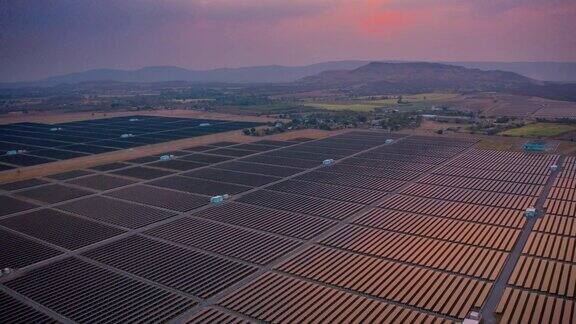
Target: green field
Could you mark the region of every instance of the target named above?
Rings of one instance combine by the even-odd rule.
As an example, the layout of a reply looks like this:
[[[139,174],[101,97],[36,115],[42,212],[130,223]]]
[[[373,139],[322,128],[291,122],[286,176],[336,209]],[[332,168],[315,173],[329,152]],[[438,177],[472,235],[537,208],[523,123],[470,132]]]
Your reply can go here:
[[[309,102],[304,105],[306,106],[321,109],[339,111],[343,110],[360,111],[372,111],[376,108],[383,107],[382,104],[358,103],[325,103]]]
[[[535,123],[516,128],[507,130],[503,132],[499,133],[499,135],[507,136],[522,137],[552,137],[560,135],[572,131],[576,131],[576,125],[559,124],[551,123]]]
[[[403,101],[412,102],[422,102],[441,101],[455,98],[455,97],[459,96],[459,94],[451,93],[421,93],[423,94],[403,95]]]
[[[311,107],[319,109],[334,110],[371,111],[377,108],[388,108],[392,107],[411,108],[420,108],[427,104],[437,104],[445,100],[451,99],[459,95],[456,94],[440,93],[423,93],[425,94],[409,95],[402,95],[402,104],[398,104],[398,99],[381,99],[369,100],[361,98],[358,100],[343,102],[306,102],[305,105]]]

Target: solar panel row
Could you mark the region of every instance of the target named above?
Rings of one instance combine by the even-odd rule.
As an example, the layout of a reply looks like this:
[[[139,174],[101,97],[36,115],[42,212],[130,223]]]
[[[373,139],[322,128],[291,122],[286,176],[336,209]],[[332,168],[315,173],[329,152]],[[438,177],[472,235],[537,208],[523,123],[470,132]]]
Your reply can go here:
[[[329,237],[320,242],[325,245],[366,255],[374,256],[390,260],[395,260],[447,271],[453,273],[461,274],[494,281],[500,268],[507,257],[507,253],[490,249],[410,235],[402,233],[397,233],[351,225],[347,225]],[[466,255],[466,259],[457,259],[453,257],[458,254]],[[405,251],[405,246],[410,246],[412,251]]]
[[[324,278],[326,282],[357,290],[358,292],[384,294],[385,298],[399,301],[458,319],[462,319],[472,310],[479,310],[483,306],[492,283],[498,276],[518,236],[520,227],[524,224],[523,210],[535,203],[537,195],[542,191],[542,186],[548,178],[550,165],[556,162],[557,156],[535,159],[525,154],[508,154],[506,160],[501,153],[479,150],[469,150],[465,152],[457,145],[449,149],[441,149],[436,142],[435,149],[423,147],[420,155],[434,157],[436,163],[446,162],[429,175],[416,179],[423,184],[409,184],[401,187],[399,193],[388,196],[376,203],[379,208],[370,208],[352,222],[363,226],[346,225],[320,243],[338,250],[323,250],[325,263],[337,257],[331,254],[343,249],[354,253],[338,255],[348,261],[342,261],[340,274],[320,273],[311,269],[334,269],[313,263],[320,258],[309,254],[298,261],[298,268],[299,274],[308,278]],[[395,270],[391,272],[380,272],[381,260],[385,260],[398,268],[406,264],[417,266],[414,270]],[[360,154],[358,158],[389,159],[384,149]],[[491,161],[497,161],[508,164],[508,168],[494,168],[501,171],[484,170],[484,166]],[[365,283],[359,279],[384,277],[392,282],[386,285]],[[393,146],[385,147],[392,154],[414,155],[400,144],[398,150]],[[400,142],[411,141],[410,147],[417,148],[416,139],[411,137]],[[347,268],[347,264],[366,264],[365,268]],[[359,263],[352,259],[378,256],[376,260],[367,259]],[[434,273],[444,276],[441,280],[429,280]],[[464,152],[455,159],[449,160],[449,156]],[[460,299],[449,298],[457,291]],[[410,271],[419,271],[417,276],[411,277]],[[411,170],[431,170],[412,166]],[[366,290],[381,286],[380,291]],[[524,193],[510,188],[522,188]],[[471,291],[474,298],[467,297]],[[410,158],[402,161],[415,161]],[[412,287],[415,282],[420,286]],[[433,296],[437,299],[429,300]]]
[[[516,240],[519,230],[460,220],[418,214],[378,208],[373,208],[355,220],[355,224],[396,232],[440,239],[445,241],[468,244],[470,245],[490,248],[498,250],[510,251]]]
[[[295,258],[279,266],[278,270],[323,283],[348,289],[361,293],[450,316],[454,318],[464,318],[472,307],[481,307],[491,287],[487,282],[396,262],[391,262],[378,258],[321,247],[313,247],[301,253]]]
[[[45,314],[19,301],[0,290],[0,322],[5,323],[28,323],[51,324],[59,323]]]
[[[532,322],[565,323],[573,322],[576,318],[573,298],[576,293],[573,279],[576,274],[576,253],[574,253],[576,241],[576,233],[570,226],[572,220],[576,215],[576,211],[570,212],[570,203],[576,199],[563,189],[573,181],[573,177],[570,173],[574,166],[574,158],[566,158],[562,171],[557,176],[544,204],[545,215],[537,219],[533,229],[523,249],[522,254],[507,283],[508,285],[497,307],[496,312],[501,321],[512,323]],[[543,156],[539,160],[546,160]],[[549,163],[556,164],[556,160]]]
[[[109,322],[120,323],[144,321],[165,322],[175,317],[184,310],[188,309],[196,304],[194,300],[175,294],[165,290],[119,274],[75,258],[67,258],[42,268],[34,270],[21,277],[17,278],[6,283],[7,287],[51,309],[76,322],[97,323]]]
[[[270,273],[262,276],[236,293],[224,299],[219,304],[227,308],[265,322],[286,323],[313,322],[334,322],[353,321],[371,323],[413,323],[417,322],[438,323],[448,323],[449,321],[435,316],[392,304],[354,294],[315,283],[296,279],[287,276],[274,273]]]
[[[0,125],[0,170],[36,165],[74,158],[91,154],[97,154],[174,140],[234,130],[262,125],[262,123],[164,117],[140,116],[133,116],[119,117],[55,124],[24,123]]]
[[[166,321],[177,318],[194,324],[213,320],[294,322],[331,321],[440,322],[461,320],[472,310],[481,309],[525,221],[521,214],[526,204],[533,203],[550,175],[549,167],[558,157],[535,158],[524,154],[511,155],[471,148],[472,140],[413,136],[405,138],[379,133],[355,131],[320,140],[299,142],[259,141],[251,144],[217,143],[175,152],[177,162],[195,163],[194,170],[160,162],[156,156],[65,176],[39,179],[42,183],[8,184],[1,199],[16,203],[0,215],[0,230],[10,231],[17,241],[30,241],[19,255],[28,256],[23,274],[4,282],[4,286],[73,321]],[[549,276],[559,275],[554,299],[569,296],[571,269],[548,256],[537,264]],[[37,204],[28,204],[27,191],[51,188],[86,186],[88,195],[68,198],[60,194],[37,194]],[[524,289],[542,288],[523,275],[538,256],[528,254],[513,286]],[[521,166],[508,171],[483,170],[482,163],[496,160]],[[232,200],[219,206],[208,206],[210,194],[234,193]],[[336,164],[322,168],[320,158],[335,157]],[[225,156],[235,151],[250,152],[246,157]],[[62,287],[66,272],[71,272],[69,287]],[[95,290],[98,298],[88,298],[84,290]],[[566,313],[569,304],[561,300],[559,309]],[[62,299],[48,295],[52,286]],[[68,250],[73,257],[64,259],[61,253]],[[117,187],[109,178],[124,180]],[[542,229],[566,226],[543,224]],[[37,266],[40,260],[48,260],[47,265]],[[390,138],[397,140],[392,145],[385,142]],[[570,247],[561,242],[550,245]],[[205,306],[195,307],[200,300]]]

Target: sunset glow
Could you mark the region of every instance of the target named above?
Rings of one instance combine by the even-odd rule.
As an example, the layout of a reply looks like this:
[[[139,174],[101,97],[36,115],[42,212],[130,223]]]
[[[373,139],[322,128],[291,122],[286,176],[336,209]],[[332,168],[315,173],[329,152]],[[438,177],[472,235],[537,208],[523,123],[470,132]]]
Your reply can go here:
[[[388,59],[454,61],[567,61],[576,60],[575,22],[576,5],[573,1],[515,0],[496,1],[416,0],[298,0],[294,1],[216,0],[180,0],[158,1],[154,0],[42,1],[21,0],[17,1],[3,1],[0,13],[0,62],[2,79],[6,81],[25,80],[95,68],[134,68],[153,65],[173,65],[195,69],[271,64],[296,65],[332,60],[353,59],[383,60]]]

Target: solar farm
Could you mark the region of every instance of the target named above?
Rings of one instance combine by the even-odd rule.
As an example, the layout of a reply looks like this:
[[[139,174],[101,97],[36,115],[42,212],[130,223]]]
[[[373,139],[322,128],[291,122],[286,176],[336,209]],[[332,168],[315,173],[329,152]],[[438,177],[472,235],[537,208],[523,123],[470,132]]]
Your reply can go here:
[[[0,185],[0,268],[8,270],[0,278],[0,322],[91,323],[119,322],[230,323],[273,322],[277,323],[340,322],[449,323],[478,318],[479,313],[486,322],[519,323],[576,323],[576,158],[550,154],[476,149],[476,139],[393,134],[371,131],[350,131],[322,139],[261,140],[250,143],[220,142]],[[210,130],[198,125],[207,121],[166,121],[162,118],[149,127],[159,132],[142,134],[148,126],[140,123],[126,142],[162,141],[199,132],[214,132],[250,126],[232,122],[215,123]],[[77,146],[113,147],[116,138],[103,137]],[[1,137],[6,143],[18,136],[40,126],[19,125],[16,134]],[[172,124],[187,125],[178,131],[158,130]],[[105,135],[121,136],[112,125]],[[90,130],[94,125],[72,125],[61,128],[77,127]],[[525,215],[528,208],[535,207],[536,216]],[[54,137],[42,137],[43,141],[61,141]],[[120,117],[118,124],[134,123]],[[45,150],[67,149],[59,146]],[[23,143],[35,147],[38,142]]]
[[[193,137],[258,126],[262,123],[198,119],[133,115],[135,116],[116,117],[55,124],[30,123],[26,122],[13,124],[0,125],[0,171],[8,170],[20,167],[31,166],[90,155],[109,152]]]

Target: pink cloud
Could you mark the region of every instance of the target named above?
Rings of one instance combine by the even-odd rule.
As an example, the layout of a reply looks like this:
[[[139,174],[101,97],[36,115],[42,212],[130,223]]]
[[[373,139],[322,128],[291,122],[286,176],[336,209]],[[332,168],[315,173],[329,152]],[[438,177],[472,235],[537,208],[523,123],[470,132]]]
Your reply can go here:
[[[542,60],[576,60],[576,22],[576,3],[572,0],[488,0],[476,1],[454,0],[187,0],[108,0],[92,1],[54,0],[43,2],[21,0],[0,10],[0,41],[3,45],[0,54],[0,73],[4,78],[25,79],[100,67],[133,68],[152,65],[177,65],[190,68],[204,68],[272,64],[304,64],[336,59],[465,60],[521,61]]]

